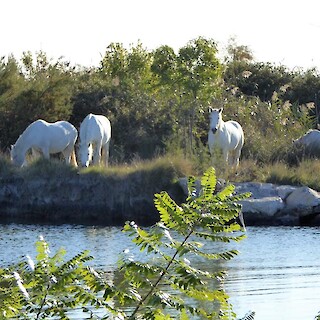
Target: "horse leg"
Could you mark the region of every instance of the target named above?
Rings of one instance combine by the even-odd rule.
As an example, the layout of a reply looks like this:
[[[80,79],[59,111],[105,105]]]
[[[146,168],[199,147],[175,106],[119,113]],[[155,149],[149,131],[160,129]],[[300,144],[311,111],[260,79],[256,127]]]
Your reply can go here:
[[[73,166],[78,167],[78,166],[77,162],[76,157],[75,151],[74,148],[71,154],[71,161]]]
[[[41,155],[41,153],[39,151],[34,148],[32,148],[31,151],[32,156],[32,160],[34,160],[40,157]]]
[[[94,165],[98,165],[100,164],[101,156],[101,148],[102,150],[101,142],[97,142],[99,143],[95,143],[93,155],[93,163]]]
[[[234,166],[237,167],[239,166],[239,158],[240,160],[242,145],[241,147],[237,147],[235,150],[234,162]]]
[[[63,155],[65,159],[66,164],[70,164],[71,158],[71,154],[73,150],[73,145],[71,145],[69,144],[62,152]]]
[[[109,156],[109,152],[110,140],[104,145],[103,150],[103,154],[104,164],[107,168],[108,166]]]
[[[224,149],[222,155],[223,159],[222,159],[224,164],[228,164],[230,160],[229,157],[229,153],[227,149]]]
[[[71,145],[69,145],[66,149],[62,151],[64,157],[67,165],[72,163],[76,167],[78,166],[76,160],[75,152],[73,146]]]
[[[50,158],[49,148],[42,148],[41,151],[44,158],[49,160]]]

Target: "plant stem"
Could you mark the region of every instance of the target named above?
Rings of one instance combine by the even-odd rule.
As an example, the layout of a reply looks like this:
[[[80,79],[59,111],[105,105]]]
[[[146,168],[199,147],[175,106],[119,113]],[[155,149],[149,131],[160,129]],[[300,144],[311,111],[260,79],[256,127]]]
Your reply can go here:
[[[48,292],[50,288],[50,284],[48,284],[46,289],[46,293],[45,293],[41,303],[38,311],[36,317],[36,319],[39,319],[40,316],[43,308],[46,302],[46,297],[47,299]]]
[[[142,305],[154,291],[156,287],[157,287],[172,264],[176,257],[179,252],[179,249],[184,246],[187,241],[192,234],[194,230],[192,229],[191,229],[183,241],[180,245],[176,250],[173,256],[172,256],[165,269],[161,272],[159,277],[151,288],[149,292],[145,295],[145,297],[141,299],[136,307],[130,316],[129,319],[134,319],[134,317],[137,313]]]

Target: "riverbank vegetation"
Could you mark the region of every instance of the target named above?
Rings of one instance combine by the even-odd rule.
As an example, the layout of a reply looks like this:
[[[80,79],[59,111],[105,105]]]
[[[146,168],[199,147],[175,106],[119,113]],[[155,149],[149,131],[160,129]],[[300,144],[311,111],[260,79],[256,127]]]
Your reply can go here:
[[[114,164],[107,168],[103,167],[76,168],[72,166],[66,166],[62,161],[49,161],[42,159],[32,161],[30,165],[21,169],[13,166],[7,156],[3,155],[0,158],[0,179],[5,180],[14,177],[21,177],[27,180],[31,180],[45,177],[63,180],[70,180],[80,174],[104,177],[105,178],[110,177],[123,180],[131,178],[134,176],[140,181],[143,175],[144,181],[148,181],[148,187],[154,190],[159,186],[169,186],[179,178],[188,176],[193,174],[200,175],[200,168],[210,167],[210,161],[200,164],[189,160],[180,155],[172,156],[167,155],[148,160],[134,159],[132,162],[120,164]],[[320,182],[318,178],[314,173],[320,171],[320,161],[316,159],[308,159],[302,160],[296,165],[290,165],[284,162],[277,162],[269,164],[260,164],[250,159],[244,159],[236,172],[231,171],[224,174],[223,178],[232,183],[241,182],[258,182],[302,186],[306,185],[315,190],[320,191]]]
[[[230,42],[225,59],[221,61],[215,40],[200,37],[189,42],[176,53],[171,47],[164,45],[152,51],[147,50],[140,42],[126,49],[122,44],[114,43],[109,45],[98,67],[87,68],[76,66],[61,59],[54,61],[43,52],[32,54],[27,51],[19,61],[13,56],[0,58],[0,148],[6,156],[8,149],[29,124],[40,117],[48,121],[68,120],[78,128],[81,121],[89,112],[107,115],[112,124],[111,167],[120,171],[132,164],[134,169],[138,158],[141,162],[159,157],[180,157],[192,163],[193,173],[200,174],[210,163],[207,145],[208,117],[208,106],[224,107],[224,120],[233,119],[242,124],[245,134],[245,143],[238,175],[224,176],[229,180],[254,180],[310,184],[320,189],[302,158],[292,147],[292,141],[312,128],[317,128],[320,84],[320,77],[316,70],[289,70],[284,67],[255,61],[249,48]]]

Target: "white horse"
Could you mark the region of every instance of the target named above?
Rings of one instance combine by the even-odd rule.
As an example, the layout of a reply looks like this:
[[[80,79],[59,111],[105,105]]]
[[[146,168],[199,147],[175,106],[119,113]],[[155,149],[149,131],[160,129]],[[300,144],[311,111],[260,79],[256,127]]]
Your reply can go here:
[[[315,157],[320,158],[320,130],[310,129],[304,135],[293,141],[294,146],[298,149],[304,152],[304,155],[312,157]]]
[[[33,154],[41,153],[45,159],[50,159],[50,154],[61,153],[64,155],[67,165],[71,163],[76,167],[77,165],[74,148],[78,133],[75,127],[70,123],[66,121],[58,121],[54,123],[49,123],[43,120],[39,119],[30,124],[19,137],[14,145],[11,146],[11,159],[14,164],[20,167],[27,163],[25,159],[27,151],[31,149]]]
[[[226,163],[233,167],[237,167],[239,163],[239,160],[244,142],[244,135],[243,130],[241,126],[238,122],[234,121],[230,121],[224,122],[222,119],[222,114],[223,108],[217,109],[210,109],[210,126],[208,134],[208,143],[210,154],[211,154],[212,162],[216,161],[217,155],[222,156],[222,160]]]
[[[80,157],[80,162],[83,167],[88,167],[91,163],[94,165],[99,165],[102,157],[103,159],[102,163],[106,166],[108,166],[109,154],[109,149],[111,137],[111,126],[110,122],[108,118],[102,115],[95,115],[90,113],[84,119],[80,126],[80,151],[79,149]]]

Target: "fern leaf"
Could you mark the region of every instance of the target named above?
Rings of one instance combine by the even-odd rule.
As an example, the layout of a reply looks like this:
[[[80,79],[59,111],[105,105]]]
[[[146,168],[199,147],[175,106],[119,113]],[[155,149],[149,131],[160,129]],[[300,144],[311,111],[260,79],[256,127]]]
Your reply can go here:
[[[230,184],[228,185],[221,191],[217,194],[217,198],[218,198],[222,201],[226,199],[232,195],[234,193],[235,187],[233,184]]]
[[[217,181],[215,171],[216,170],[212,167],[211,167],[204,173],[202,179],[201,177],[201,182],[202,192],[205,199],[208,200],[211,198],[215,190]]]
[[[189,176],[188,179],[187,183],[188,193],[188,197],[192,197],[195,194],[196,190],[196,182],[195,177],[191,176]]]

